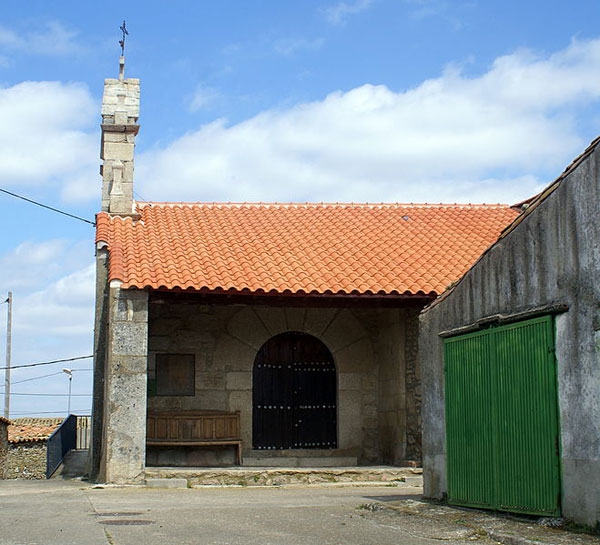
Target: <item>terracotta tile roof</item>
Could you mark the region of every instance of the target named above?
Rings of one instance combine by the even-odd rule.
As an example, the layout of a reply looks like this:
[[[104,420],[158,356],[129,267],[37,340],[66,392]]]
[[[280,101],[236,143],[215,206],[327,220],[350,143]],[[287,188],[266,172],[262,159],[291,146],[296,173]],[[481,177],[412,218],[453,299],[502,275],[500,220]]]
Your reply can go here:
[[[10,425],[11,423],[11,421],[3,417],[0,417],[0,423],[7,424],[5,425]]]
[[[55,430],[59,427],[60,423],[59,423],[47,425],[48,424],[13,424],[8,426],[8,439],[9,443],[33,442],[46,441]]]
[[[420,295],[440,293],[460,277],[519,213],[506,205],[351,204],[235,204],[137,203],[139,218],[111,216],[104,212],[97,215],[97,243],[107,245],[109,250],[109,279],[122,281],[122,288],[189,289],[205,292],[240,292],[252,293]]]

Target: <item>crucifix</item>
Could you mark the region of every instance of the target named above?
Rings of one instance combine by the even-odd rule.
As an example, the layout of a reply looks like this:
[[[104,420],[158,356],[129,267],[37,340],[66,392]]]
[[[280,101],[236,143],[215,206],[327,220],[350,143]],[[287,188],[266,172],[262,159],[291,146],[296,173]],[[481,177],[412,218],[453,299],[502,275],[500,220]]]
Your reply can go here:
[[[129,34],[126,28],[126,23],[124,19],[122,26],[121,25],[120,29],[122,32],[122,39],[118,41],[121,47],[121,56],[124,56],[124,52],[126,35],[130,35]]]

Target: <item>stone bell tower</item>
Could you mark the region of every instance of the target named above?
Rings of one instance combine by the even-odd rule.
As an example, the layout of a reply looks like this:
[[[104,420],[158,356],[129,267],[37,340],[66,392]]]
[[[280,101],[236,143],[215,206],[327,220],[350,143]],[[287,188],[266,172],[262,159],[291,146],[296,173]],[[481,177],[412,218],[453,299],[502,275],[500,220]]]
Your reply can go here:
[[[102,206],[100,210],[121,215],[130,215],[134,213],[133,183],[134,173],[134,157],[135,137],[140,129],[137,123],[139,115],[140,91],[140,81],[136,78],[124,78],[124,57],[120,56],[119,79],[109,78],[105,79],[102,106],[102,123],[101,158],[103,162],[100,171],[102,178]]]

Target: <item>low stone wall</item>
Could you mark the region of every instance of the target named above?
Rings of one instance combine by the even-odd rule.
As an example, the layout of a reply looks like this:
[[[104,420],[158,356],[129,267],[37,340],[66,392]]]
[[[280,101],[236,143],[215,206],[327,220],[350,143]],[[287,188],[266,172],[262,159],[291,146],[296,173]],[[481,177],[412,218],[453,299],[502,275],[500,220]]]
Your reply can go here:
[[[46,479],[45,471],[47,466],[46,453],[46,441],[30,441],[28,442],[11,443],[8,450],[8,473],[7,478],[12,479],[18,478],[27,479]]]
[[[8,440],[8,421],[0,418],[0,479],[6,479],[7,473]]]

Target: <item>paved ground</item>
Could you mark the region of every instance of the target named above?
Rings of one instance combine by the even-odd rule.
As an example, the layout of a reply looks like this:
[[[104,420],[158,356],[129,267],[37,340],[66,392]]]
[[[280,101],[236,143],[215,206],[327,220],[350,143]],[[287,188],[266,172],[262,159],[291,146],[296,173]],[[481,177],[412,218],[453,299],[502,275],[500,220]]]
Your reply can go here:
[[[95,489],[84,483],[69,481],[2,481],[0,485],[0,545],[52,545],[56,544],[101,545],[157,545],[192,544],[237,545],[427,545],[439,544],[493,543],[480,528],[462,519],[439,516],[432,512],[419,512],[420,489],[393,487],[337,488],[325,487],[263,488],[252,487],[155,490],[139,488],[118,489],[114,488]]]

